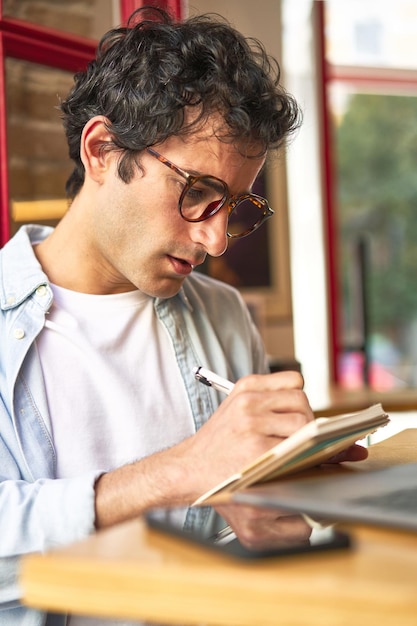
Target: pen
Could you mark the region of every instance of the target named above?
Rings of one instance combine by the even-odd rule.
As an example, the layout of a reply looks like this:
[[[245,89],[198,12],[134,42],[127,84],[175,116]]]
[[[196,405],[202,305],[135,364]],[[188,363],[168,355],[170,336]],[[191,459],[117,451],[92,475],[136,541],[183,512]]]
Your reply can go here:
[[[222,545],[226,544],[232,541],[237,538],[237,537],[230,525],[229,525],[224,528],[211,537],[210,538],[215,544]]]
[[[232,390],[235,384],[228,380],[201,366],[194,368],[193,372],[195,377],[199,382],[223,392],[228,395]]]
[[[193,369],[195,378],[200,382],[208,386],[211,386],[216,389],[223,392],[228,395],[232,390],[235,384],[230,381],[201,366],[200,366]],[[236,535],[230,525],[228,525],[215,535],[212,538],[215,544],[225,544],[237,538]]]

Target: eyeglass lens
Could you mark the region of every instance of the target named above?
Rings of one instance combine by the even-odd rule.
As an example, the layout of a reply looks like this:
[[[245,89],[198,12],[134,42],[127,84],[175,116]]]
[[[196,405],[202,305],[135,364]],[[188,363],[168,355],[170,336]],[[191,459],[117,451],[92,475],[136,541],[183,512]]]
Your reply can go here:
[[[227,187],[218,179],[207,176],[203,176],[194,180],[191,185],[186,186],[180,200],[181,206],[181,214],[186,220],[195,221],[200,221],[206,219],[215,214],[224,203],[227,197]],[[232,236],[240,236],[250,232],[263,221],[265,212],[265,206],[261,199],[250,197],[241,200],[237,203],[229,217],[228,226],[228,233]]]
[[[191,185],[186,186],[181,198],[181,212],[183,217],[188,220],[195,221],[206,219],[216,212],[224,202],[227,196],[227,187],[219,180],[212,177],[197,177]]]
[[[265,212],[265,207],[261,202],[254,198],[248,197],[249,198],[244,198],[237,203],[229,217],[228,224],[228,232],[230,236],[235,237],[250,233],[264,220]]]

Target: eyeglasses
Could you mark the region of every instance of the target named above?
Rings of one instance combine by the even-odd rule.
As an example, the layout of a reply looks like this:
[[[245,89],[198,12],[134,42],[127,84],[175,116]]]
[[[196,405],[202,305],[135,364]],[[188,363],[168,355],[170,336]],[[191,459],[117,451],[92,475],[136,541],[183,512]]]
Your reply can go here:
[[[231,197],[226,183],[220,179],[209,175],[192,175],[174,164],[155,150],[148,147],[147,152],[186,180],[186,184],[181,192],[178,204],[179,212],[183,219],[189,222],[201,222],[213,216],[227,203],[228,213],[228,225],[227,236],[231,238],[240,238],[248,235],[255,231],[259,226],[274,214],[266,199],[258,195],[249,193]]]

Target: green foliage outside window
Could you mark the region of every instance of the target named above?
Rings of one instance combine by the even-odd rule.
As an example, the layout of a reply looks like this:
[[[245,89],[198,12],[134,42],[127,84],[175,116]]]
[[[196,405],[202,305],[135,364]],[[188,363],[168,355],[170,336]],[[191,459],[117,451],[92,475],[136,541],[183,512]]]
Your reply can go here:
[[[359,94],[352,97],[347,111],[337,131],[337,149],[340,229],[343,266],[345,277],[352,260],[352,247],[359,237],[365,238],[369,245],[371,269],[370,279],[367,285],[370,297],[370,321],[375,331],[417,319],[417,97],[367,95]]]
[[[337,146],[338,210],[342,281],[345,343],[355,334],[355,305],[352,286],[357,277],[352,279],[352,268],[354,264],[354,250],[360,240],[364,242],[368,251],[369,264],[365,288],[368,305],[370,342],[376,337],[389,341],[401,355],[403,363],[417,363],[417,113],[417,97],[358,94],[351,97],[345,114],[336,131]]]

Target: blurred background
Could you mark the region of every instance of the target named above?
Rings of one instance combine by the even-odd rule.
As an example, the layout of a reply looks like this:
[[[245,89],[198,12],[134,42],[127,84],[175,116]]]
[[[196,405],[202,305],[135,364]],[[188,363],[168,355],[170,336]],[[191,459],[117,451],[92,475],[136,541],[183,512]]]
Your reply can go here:
[[[152,3],[169,9],[179,18],[198,13],[219,12],[246,35],[260,39],[270,53],[280,60],[283,85],[297,97],[305,115],[303,127],[282,156],[272,156],[257,188],[268,197],[277,214],[258,233],[260,238],[236,241],[225,256],[208,264],[203,270],[237,286],[242,292],[261,331],[272,363],[277,369],[290,366],[301,367],[313,405],[320,405],[329,388],[349,394],[365,389],[394,395],[412,393],[417,384],[417,175],[417,3],[413,0],[198,0],[159,0]],[[136,0],[3,0],[0,5],[0,238],[3,245],[23,222],[55,223],[68,207],[64,195],[65,181],[71,169],[57,104],[71,86],[73,75],[93,57],[98,38],[110,27],[124,22],[133,9],[147,3]]]

